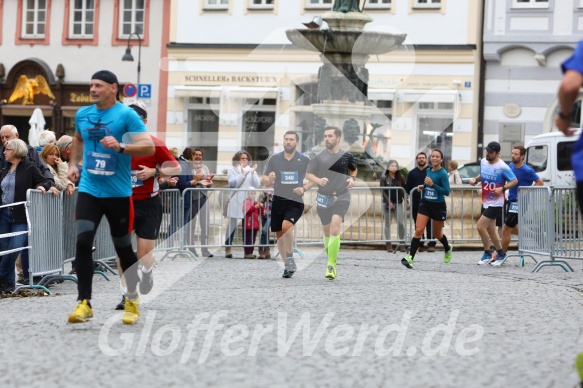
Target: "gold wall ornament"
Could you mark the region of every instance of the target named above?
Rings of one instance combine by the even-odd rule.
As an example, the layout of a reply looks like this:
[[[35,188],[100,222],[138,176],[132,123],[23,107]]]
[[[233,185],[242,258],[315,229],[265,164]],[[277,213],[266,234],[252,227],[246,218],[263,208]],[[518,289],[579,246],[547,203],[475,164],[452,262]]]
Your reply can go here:
[[[35,95],[43,94],[54,100],[56,99],[49,87],[49,86],[46,80],[42,75],[38,75],[34,78],[29,78],[25,75],[21,75],[19,78],[14,90],[9,99],[9,104],[23,97],[22,105],[29,105],[34,104]]]

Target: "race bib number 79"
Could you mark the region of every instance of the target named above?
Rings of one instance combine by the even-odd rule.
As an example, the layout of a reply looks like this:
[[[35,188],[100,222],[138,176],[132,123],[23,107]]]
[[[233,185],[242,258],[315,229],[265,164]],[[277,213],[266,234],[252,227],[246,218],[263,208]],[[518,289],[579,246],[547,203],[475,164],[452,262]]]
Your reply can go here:
[[[84,163],[88,172],[93,174],[100,175],[111,175],[115,174],[116,170],[117,154],[110,154],[94,152],[90,152],[88,156],[87,161]]]

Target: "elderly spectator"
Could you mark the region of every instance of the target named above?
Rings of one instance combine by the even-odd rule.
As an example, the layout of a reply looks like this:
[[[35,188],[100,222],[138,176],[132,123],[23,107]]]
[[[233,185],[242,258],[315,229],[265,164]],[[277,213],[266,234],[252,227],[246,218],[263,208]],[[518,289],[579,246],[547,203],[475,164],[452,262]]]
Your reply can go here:
[[[4,143],[4,155],[9,165],[0,172],[0,193],[2,200],[2,205],[7,205],[18,202],[26,201],[26,193],[28,189],[38,189],[44,194],[50,190],[56,197],[59,193],[53,182],[45,178],[40,172],[37,166],[27,159],[28,147],[22,140],[14,139]],[[0,234],[23,232],[27,230],[27,220],[24,205],[0,207]],[[12,292],[15,288],[15,261],[19,251],[0,256],[0,292]],[[27,233],[0,239],[0,251],[7,251],[27,246]],[[28,275],[28,261],[23,260],[23,272]]]
[[[0,128],[0,137],[2,141],[3,145],[0,151],[0,167],[6,167],[7,163],[4,152],[4,147],[7,141],[19,138],[19,134],[17,128],[12,125],[5,125]],[[35,148],[29,145],[26,145],[28,150],[27,159],[37,166],[41,172],[44,177],[52,181],[53,181],[53,176],[52,174],[46,165],[40,158],[38,152],[36,152]]]
[[[73,195],[75,185],[67,178],[68,165],[61,160],[59,150],[57,146],[51,143],[48,144],[46,144],[40,154],[41,158],[47,165],[54,177],[55,185],[56,188],[61,191],[66,191],[68,195]]]
[[[458,164],[456,161],[452,160],[448,162],[449,170],[448,174],[449,178],[449,183],[451,184],[460,185],[462,184],[462,180],[460,174],[458,170]]]
[[[232,159],[232,165],[227,172],[229,187],[236,190],[232,193],[227,194],[230,198],[227,210],[227,216],[229,220],[228,227],[226,234],[225,249],[225,258],[233,258],[231,247],[236,229],[238,225],[239,220],[244,218],[243,209],[243,205],[247,196],[246,189],[253,187],[260,187],[260,182],[259,177],[256,171],[257,163],[250,167],[251,159],[250,154],[244,150],[236,152]],[[243,242],[244,240],[244,230],[243,232]]]
[[[39,146],[36,147],[37,152],[40,154],[40,153],[47,144],[55,144],[56,142],[56,137],[54,132],[49,130],[45,130],[40,133],[39,138]]]
[[[61,159],[68,165],[68,162],[70,158],[71,148],[72,143],[73,139],[71,136],[67,135],[63,135],[57,140],[56,145],[59,149]]]

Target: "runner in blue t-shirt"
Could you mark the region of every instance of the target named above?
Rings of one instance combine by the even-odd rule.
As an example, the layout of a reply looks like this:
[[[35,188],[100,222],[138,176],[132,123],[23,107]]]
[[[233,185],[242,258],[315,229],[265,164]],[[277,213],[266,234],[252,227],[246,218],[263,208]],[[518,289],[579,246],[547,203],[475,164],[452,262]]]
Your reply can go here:
[[[506,214],[506,218],[502,233],[502,247],[505,252],[509,247],[512,234],[518,234],[518,188],[522,186],[543,186],[543,181],[535,172],[532,168],[524,163],[526,153],[526,149],[521,146],[515,146],[512,151],[512,162],[509,166],[512,171],[518,180],[518,184],[509,189],[508,194],[508,208]]]
[[[558,92],[559,108],[555,123],[558,129],[563,132],[566,136],[573,136],[577,128],[571,128],[573,108],[574,103],[579,97],[579,91],[583,84],[583,41],[580,41],[577,46],[572,56],[562,64],[562,68],[564,75]],[[580,209],[583,210],[583,136],[581,136],[576,143],[573,149],[571,157],[571,165],[576,177],[577,192]]]
[[[469,181],[472,186],[481,181],[482,189],[482,202],[484,210],[477,224],[477,230],[480,235],[484,248],[484,254],[478,263],[479,265],[490,264],[497,266],[502,265],[506,259],[506,255],[502,247],[499,235],[496,226],[496,218],[502,215],[504,203],[504,192],[516,185],[518,181],[508,165],[499,158],[501,147],[498,142],[493,141],[489,143],[485,149],[487,155],[481,160],[480,167],[480,174]],[[498,253],[495,262],[492,262],[492,255],[490,251],[490,240]]]
[[[83,158],[84,168],[75,209],[76,245],[75,267],[78,278],[78,304],[68,318],[69,323],[81,323],[93,317],[91,305],[93,271],[92,248],[96,231],[103,216],[107,218],[110,227],[113,243],[120,262],[127,285],[126,303],[122,321],[127,324],[134,324],[139,319],[139,306],[137,284],[140,280],[137,271],[137,257],[132,248],[130,232],[133,228],[133,206],[132,201],[131,156],[146,156],[155,153],[155,148],[142,120],[134,110],[117,101],[119,83],[114,73],[104,70],[93,74],[90,85],[90,94],[94,105],[79,109],[75,118],[75,133],[71,149],[68,177],[73,183],[79,179],[78,162]]]
[[[559,108],[555,123],[558,129],[563,132],[566,136],[573,136],[576,130],[571,127],[571,115],[573,112],[573,106],[579,95],[579,91],[583,84],[583,41],[580,41],[577,46],[572,56],[562,64],[562,68],[564,75],[558,92]],[[572,151],[571,160],[572,168],[575,174],[576,180],[578,201],[581,212],[583,209],[583,136],[581,136],[576,143]],[[583,379],[583,352],[576,357],[576,367],[582,381]]]

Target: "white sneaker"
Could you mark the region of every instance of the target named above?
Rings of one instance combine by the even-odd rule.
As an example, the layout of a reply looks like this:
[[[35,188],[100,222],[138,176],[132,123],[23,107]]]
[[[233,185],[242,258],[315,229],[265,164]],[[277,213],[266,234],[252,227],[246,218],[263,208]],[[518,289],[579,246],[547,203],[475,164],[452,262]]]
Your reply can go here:
[[[490,263],[493,259],[491,255],[484,253],[481,259],[479,260],[478,265],[484,265]]]
[[[489,263],[493,266],[499,266],[503,265],[507,258],[507,255],[505,254],[501,255],[497,255],[499,256],[493,261]]]

